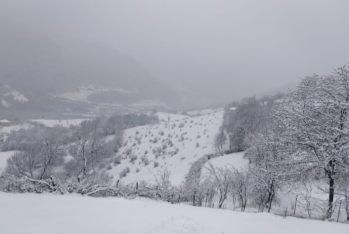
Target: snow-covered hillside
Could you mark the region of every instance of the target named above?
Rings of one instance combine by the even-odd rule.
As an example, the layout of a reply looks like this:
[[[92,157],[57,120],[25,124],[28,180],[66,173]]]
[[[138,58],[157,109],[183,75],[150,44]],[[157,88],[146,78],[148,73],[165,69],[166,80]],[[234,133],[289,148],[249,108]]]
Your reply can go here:
[[[244,152],[240,152],[238,153],[234,153],[225,155],[220,157],[214,158],[208,161],[205,166],[207,166],[208,163],[212,164],[215,167],[227,167],[232,166],[236,168],[237,169],[242,169],[248,165],[248,161],[245,157],[244,159]]]
[[[17,234],[21,233],[34,234],[75,234],[79,233],[90,234],[100,233],[141,234],[191,234],[195,233],[202,234],[211,234],[234,233],[245,234],[249,233],[268,234],[297,234],[301,233],[312,234],[326,234],[330,233],[343,234],[348,233],[348,226],[343,224],[293,218],[289,217],[285,218],[265,213],[243,213],[226,210],[211,209],[184,205],[172,205],[168,203],[145,200],[128,200],[120,198],[93,198],[78,196],[71,196],[24,194],[10,194],[0,193],[0,234]]]
[[[157,113],[160,120],[160,124],[137,127],[131,129],[127,129],[124,134],[124,143],[123,147],[119,149],[119,155],[123,158],[120,164],[115,163],[109,173],[114,176],[114,179],[119,179],[120,172],[128,168],[131,170],[122,180],[126,182],[145,180],[149,181],[154,180],[155,176],[161,171],[166,169],[171,172],[171,182],[177,185],[181,183],[189,169],[191,164],[204,155],[214,153],[213,140],[222,122],[223,114],[223,110],[218,110],[201,116],[193,117],[164,113]]]

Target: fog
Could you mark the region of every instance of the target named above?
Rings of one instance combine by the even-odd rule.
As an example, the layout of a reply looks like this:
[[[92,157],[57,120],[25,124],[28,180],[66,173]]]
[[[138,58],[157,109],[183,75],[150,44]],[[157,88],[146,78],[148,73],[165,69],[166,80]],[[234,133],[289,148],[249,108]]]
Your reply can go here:
[[[158,0],[97,1],[91,0],[30,0],[0,0],[1,27],[16,25],[46,37],[53,41],[73,41],[79,43],[97,43],[109,46],[131,57],[143,66],[156,78],[169,86],[181,95],[194,99],[205,100],[210,104],[223,103],[272,90],[297,82],[299,78],[316,73],[322,75],[330,74],[334,68],[349,63],[349,32],[348,28],[349,16],[349,2],[344,0],[330,1],[321,0],[265,1],[252,0],[248,1],[218,1],[206,0],[194,1],[180,0],[172,1]],[[0,28],[0,33],[7,31]]]

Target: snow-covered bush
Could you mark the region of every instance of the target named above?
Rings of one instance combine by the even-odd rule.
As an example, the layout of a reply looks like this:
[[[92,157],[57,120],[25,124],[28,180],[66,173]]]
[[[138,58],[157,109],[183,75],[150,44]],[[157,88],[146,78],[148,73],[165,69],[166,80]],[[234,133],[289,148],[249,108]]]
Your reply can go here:
[[[144,165],[147,166],[149,163],[149,161],[147,157],[142,157],[142,159],[141,159]]]
[[[138,156],[134,154],[130,154],[129,157],[131,163],[132,163],[138,159]]]
[[[114,165],[119,165],[120,164],[122,159],[120,155],[119,155],[115,157],[113,163],[114,161]]]
[[[130,172],[130,168],[128,167],[124,168],[119,174],[119,178],[121,178],[126,177],[129,172]]]

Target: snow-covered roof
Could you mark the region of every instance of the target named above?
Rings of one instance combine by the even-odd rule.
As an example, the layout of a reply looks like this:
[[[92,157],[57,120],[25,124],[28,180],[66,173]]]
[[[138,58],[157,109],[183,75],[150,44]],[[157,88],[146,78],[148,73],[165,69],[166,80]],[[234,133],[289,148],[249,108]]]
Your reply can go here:
[[[9,120],[5,119],[1,120],[0,119],[0,123],[11,123]]]

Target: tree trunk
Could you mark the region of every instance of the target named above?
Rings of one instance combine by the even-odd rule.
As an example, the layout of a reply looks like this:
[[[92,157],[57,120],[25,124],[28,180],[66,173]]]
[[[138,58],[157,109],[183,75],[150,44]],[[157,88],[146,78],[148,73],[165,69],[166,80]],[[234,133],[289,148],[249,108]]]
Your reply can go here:
[[[270,185],[268,196],[267,202],[268,212],[269,213],[270,213],[272,202],[275,194],[274,187],[274,180],[273,180]]]
[[[327,218],[330,219],[332,215],[333,209],[334,193],[334,181],[333,177],[330,174],[328,175],[329,179],[329,200],[328,205]]]

